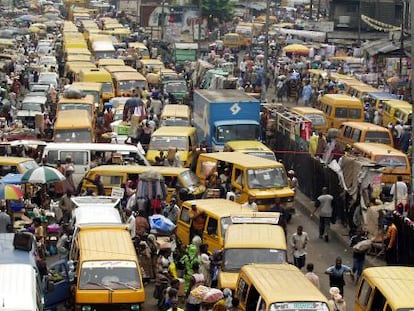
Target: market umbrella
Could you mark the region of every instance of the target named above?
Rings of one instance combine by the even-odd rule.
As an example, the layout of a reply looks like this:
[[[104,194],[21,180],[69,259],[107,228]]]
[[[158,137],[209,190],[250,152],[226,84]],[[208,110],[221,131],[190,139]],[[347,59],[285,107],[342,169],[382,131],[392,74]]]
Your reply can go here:
[[[392,77],[388,79],[387,78],[387,83],[392,84],[397,84],[399,81],[400,80],[398,76],[394,76]]]
[[[22,198],[23,197],[23,193],[21,189],[18,187],[14,185],[9,185],[1,183],[0,184],[0,199],[3,200],[18,200]]]
[[[17,18],[22,21],[32,22],[32,21],[36,20],[37,17],[32,15],[23,15]]]
[[[23,174],[22,179],[22,183],[41,184],[47,184],[61,181],[65,180],[65,176],[59,171],[56,169],[52,167],[46,166],[41,166],[39,167],[30,169]]]
[[[21,181],[23,174],[19,174],[9,173],[8,174],[4,176],[4,177],[0,179],[0,183],[7,184],[13,184],[15,185],[23,183]]]
[[[29,31],[29,32],[33,33],[37,33],[41,32],[41,29],[38,27],[32,26],[28,29]]]
[[[292,44],[285,46],[283,49],[283,51],[287,53],[304,54],[308,54],[309,52],[309,48],[303,45],[299,44]]]

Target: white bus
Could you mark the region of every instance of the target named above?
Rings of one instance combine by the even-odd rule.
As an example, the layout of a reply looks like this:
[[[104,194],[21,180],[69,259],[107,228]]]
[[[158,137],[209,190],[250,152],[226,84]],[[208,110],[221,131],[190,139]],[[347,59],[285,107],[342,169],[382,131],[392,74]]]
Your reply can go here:
[[[74,166],[73,178],[76,186],[80,182],[87,172],[92,168],[98,165],[107,164],[122,164],[126,162],[133,162],[142,165],[149,165],[149,164],[145,157],[135,145],[102,143],[48,143],[45,147],[43,153],[43,159],[46,159],[46,165],[55,166],[59,160],[63,165],[66,159],[70,158]],[[114,163],[114,158],[118,162]]]

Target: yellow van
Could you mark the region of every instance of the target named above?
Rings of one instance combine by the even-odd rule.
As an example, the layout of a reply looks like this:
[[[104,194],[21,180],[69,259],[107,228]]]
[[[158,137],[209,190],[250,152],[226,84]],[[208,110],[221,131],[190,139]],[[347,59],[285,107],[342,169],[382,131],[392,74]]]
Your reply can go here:
[[[386,193],[392,186],[397,180],[397,176],[401,175],[404,182],[411,183],[411,169],[409,160],[406,154],[385,144],[373,143],[354,143],[351,154],[355,156],[362,156],[384,167],[381,180],[384,184],[383,188]]]
[[[88,69],[84,69],[80,71],[79,78],[80,82],[96,83],[100,83],[102,88],[102,92],[101,96],[104,101],[115,97],[115,93],[114,89],[111,75],[105,70],[101,68],[90,68]]]
[[[179,201],[186,200],[189,198],[200,198],[204,193],[206,189],[201,183],[197,176],[193,172],[187,168],[183,168],[160,166],[123,165],[103,165],[90,169],[86,175],[86,179],[82,180],[81,185],[82,192],[86,192],[88,188],[97,189],[90,180],[94,180],[96,175],[100,175],[103,183],[106,195],[111,195],[113,188],[120,188],[122,184],[126,184],[129,179],[135,186],[138,182],[139,174],[149,171],[153,171],[163,176],[168,192],[166,201],[169,202],[172,195],[176,195]],[[178,187],[181,192],[176,192]]]
[[[96,109],[99,109],[99,111],[103,111],[103,106],[102,89],[102,85],[101,83],[93,82],[72,82],[72,87],[76,88],[82,91],[84,94],[93,96],[94,105]],[[79,79],[80,79],[82,71],[79,74]]]
[[[355,121],[364,122],[364,111],[362,102],[358,99],[354,97],[348,95],[338,94],[327,94],[321,97],[321,101],[320,110],[324,112],[327,122],[328,128],[339,128],[342,123],[348,121]]]
[[[354,311],[388,310],[389,311],[410,310],[414,310],[414,302],[412,294],[414,289],[413,287],[414,281],[414,267],[397,266],[389,267],[372,267],[364,269],[361,277],[356,288]]]
[[[148,73],[150,72],[153,73],[158,73],[161,69],[165,69],[164,63],[161,60],[157,59],[143,59],[139,61],[141,62],[141,67],[140,71],[144,76]]]
[[[73,61],[69,62],[66,62],[65,67],[65,76],[68,76],[69,74],[73,75],[73,81],[79,81],[80,77],[80,73],[82,69],[91,69],[96,68],[95,64],[89,61]]]
[[[306,72],[308,72],[310,81],[312,86],[317,88],[320,89],[327,85],[328,81],[328,73],[325,71],[321,69],[310,69]]]
[[[150,56],[149,51],[147,47],[144,43],[138,42],[129,42],[128,44],[128,48],[133,49],[141,59],[150,59]]]
[[[381,143],[393,147],[393,138],[391,132],[387,128],[367,122],[343,122],[340,128],[338,136],[336,141],[340,146],[343,151],[347,145],[351,146],[357,142],[362,142]]]
[[[83,110],[75,109],[77,110],[71,110],[61,111],[57,112],[56,116],[56,120],[54,126],[54,142],[80,142],[88,143],[95,142],[94,128],[91,117],[87,111]]]
[[[208,249],[211,253],[216,250],[222,250],[224,243],[225,233],[227,229],[232,222],[232,215],[243,214],[252,214],[252,210],[230,200],[220,199],[206,199],[187,201],[183,202],[179,214],[177,222],[177,239],[184,245],[190,245],[190,230],[192,226],[192,221],[190,218],[190,212],[193,204],[196,206],[197,210],[204,213],[205,223],[202,236],[203,242],[208,245]]]
[[[225,145],[223,151],[228,152],[239,152],[259,157],[266,159],[277,161],[276,157],[273,151],[268,147],[260,141],[252,140],[239,140],[235,141],[228,141]]]
[[[238,278],[235,296],[240,300],[239,308],[244,311],[259,310],[267,311],[284,310],[320,310],[326,311],[330,310],[327,298],[320,291],[297,267],[287,264],[250,264],[242,267]]]
[[[228,33],[224,35],[223,39],[223,43],[225,47],[232,49],[240,49],[242,45],[241,39],[239,34],[237,33]]]
[[[230,172],[230,182],[236,193],[236,201],[240,203],[247,202],[248,197],[253,197],[256,201],[259,211],[268,211],[274,203],[276,197],[280,198],[282,206],[288,211],[294,213],[294,193],[289,185],[284,165],[275,161],[264,159],[259,159],[258,157],[242,153],[228,152],[219,152],[217,153],[203,153],[199,155],[196,170],[196,175],[205,183],[215,172],[219,176],[224,173],[226,167]]]
[[[382,125],[387,127],[389,123],[395,125],[397,121],[402,121],[406,124],[411,124],[411,120],[412,106],[409,102],[398,100],[385,100],[381,102],[383,108],[383,112]]]
[[[74,286],[75,310],[94,310],[97,308],[102,308],[105,304],[107,308],[115,308],[121,305],[130,310],[141,310],[141,305],[145,300],[145,292],[141,274],[141,270],[133,243],[127,226],[109,226],[93,226],[81,227],[73,242],[70,254],[71,258],[76,264],[76,282]]]
[[[381,92],[381,91],[367,84],[355,84],[353,85],[349,85],[347,90],[346,93],[351,96],[355,97],[361,100],[363,97],[369,93],[372,93]]]
[[[0,156],[0,176],[3,177],[9,173],[18,174],[24,174],[27,170],[38,167],[38,165],[36,161],[31,158],[25,157],[4,156]]]
[[[160,120],[160,126],[178,126],[191,127],[191,109],[188,105],[172,104],[168,104],[163,107]]]
[[[166,154],[170,150],[176,148],[179,154],[180,160],[185,167],[189,167],[191,165],[198,144],[196,132],[196,128],[192,127],[178,126],[165,126],[157,129],[151,136],[151,138],[146,155],[147,160],[151,163],[155,163],[155,159],[162,150]]]
[[[232,224],[227,229],[225,236],[224,245],[222,266],[218,276],[218,288],[228,288],[235,291],[239,272],[244,265],[254,263],[271,263],[278,264],[287,262],[287,249],[285,233],[282,227],[277,225],[261,224]]]
[[[315,108],[302,106],[295,106],[290,109],[291,111],[304,117],[308,119],[312,122],[312,128],[318,131],[320,131],[324,133],[326,132],[328,128],[327,126],[327,122],[326,118],[324,114],[321,110]]]
[[[146,79],[143,75],[138,72],[134,71],[135,72],[115,72],[111,74],[115,88],[115,95],[121,97],[123,96],[126,97],[132,96],[134,90],[138,89],[142,90],[143,88],[148,89],[148,84]]]
[[[124,60],[120,59],[112,59],[103,58],[99,59],[97,64],[99,68],[104,67],[104,68],[108,66],[125,66],[125,64]]]
[[[94,97],[91,95],[86,95],[85,97],[77,99],[76,98],[72,98],[60,97],[57,104],[56,108],[56,112],[62,111],[73,110],[86,110],[93,123],[95,122],[95,104]]]

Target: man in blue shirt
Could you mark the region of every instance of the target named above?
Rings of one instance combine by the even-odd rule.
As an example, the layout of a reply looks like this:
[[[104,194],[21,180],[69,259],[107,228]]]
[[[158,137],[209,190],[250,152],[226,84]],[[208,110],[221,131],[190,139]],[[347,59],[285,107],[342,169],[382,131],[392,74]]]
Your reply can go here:
[[[305,86],[303,87],[302,92],[302,98],[305,106],[308,106],[310,102],[310,101],[313,91],[309,81],[307,81]]]
[[[329,275],[330,287],[335,287],[339,288],[340,292],[341,295],[344,296],[344,287],[345,283],[344,276],[346,273],[350,275],[352,280],[354,280],[354,275],[351,268],[348,266],[342,264],[342,258],[337,256],[335,265],[329,266],[324,273]]]

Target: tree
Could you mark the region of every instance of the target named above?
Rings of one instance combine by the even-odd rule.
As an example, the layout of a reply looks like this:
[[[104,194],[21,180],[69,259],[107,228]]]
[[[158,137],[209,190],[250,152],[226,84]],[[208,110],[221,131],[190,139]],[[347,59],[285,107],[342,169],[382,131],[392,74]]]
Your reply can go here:
[[[208,19],[208,26],[211,31],[214,28],[220,23],[227,22],[232,20],[234,11],[234,4],[229,0],[193,0],[193,4],[197,6],[201,3],[202,11],[202,17]]]

